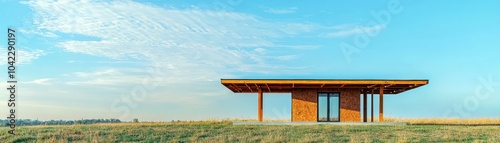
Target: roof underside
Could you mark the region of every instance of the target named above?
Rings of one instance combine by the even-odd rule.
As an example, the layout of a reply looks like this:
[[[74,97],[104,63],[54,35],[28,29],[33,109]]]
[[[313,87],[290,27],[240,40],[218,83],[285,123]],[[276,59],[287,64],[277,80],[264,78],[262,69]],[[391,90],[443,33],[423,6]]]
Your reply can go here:
[[[325,88],[344,89],[348,88],[361,89],[366,91],[375,90],[375,93],[379,93],[380,86],[384,86],[383,87],[384,94],[396,94],[412,89],[428,84],[428,80],[378,80],[372,79],[374,80],[337,79],[221,79],[221,83],[229,89],[235,93],[254,93],[258,92],[259,87],[263,92],[272,93],[290,93],[292,89],[297,88]]]

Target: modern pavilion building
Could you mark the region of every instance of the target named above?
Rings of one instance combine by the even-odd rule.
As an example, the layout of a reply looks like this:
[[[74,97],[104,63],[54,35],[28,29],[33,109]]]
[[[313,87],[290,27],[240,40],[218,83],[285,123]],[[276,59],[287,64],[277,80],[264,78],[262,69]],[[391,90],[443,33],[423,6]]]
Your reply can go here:
[[[379,94],[379,121],[383,123],[383,99],[385,94],[397,94],[428,84],[428,80],[381,80],[377,79],[363,80],[359,80],[349,79],[345,80],[337,79],[221,79],[221,83],[226,87],[235,93],[258,93],[258,121],[263,121],[263,93],[291,93],[292,102],[291,121],[294,122],[360,122],[363,116],[363,122],[367,122],[367,94],[371,94],[371,120],[373,123],[373,94]],[[360,96],[363,96],[363,104],[360,103]],[[363,108],[363,115],[361,116],[360,109]]]

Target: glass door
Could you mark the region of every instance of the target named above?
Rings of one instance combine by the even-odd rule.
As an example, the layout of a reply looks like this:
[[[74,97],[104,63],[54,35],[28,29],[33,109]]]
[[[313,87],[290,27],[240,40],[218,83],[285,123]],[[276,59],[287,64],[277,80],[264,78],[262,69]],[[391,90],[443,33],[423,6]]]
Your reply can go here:
[[[328,94],[326,93],[318,93],[318,121],[328,121],[328,102]]]
[[[339,116],[340,106],[339,94],[337,93],[330,93],[329,96],[329,121],[339,122],[340,120]]]
[[[323,122],[339,122],[340,120],[339,112],[340,108],[340,100],[339,93],[318,93],[318,121]]]

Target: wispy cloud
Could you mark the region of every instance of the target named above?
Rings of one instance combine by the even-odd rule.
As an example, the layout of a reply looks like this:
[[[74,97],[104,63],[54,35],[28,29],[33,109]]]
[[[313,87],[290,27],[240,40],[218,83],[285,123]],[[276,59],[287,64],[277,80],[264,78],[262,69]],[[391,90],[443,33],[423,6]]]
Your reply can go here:
[[[36,15],[36,29],[52,33],[68,33],[94,37],[100,40],[62,40],[55,45],[66,50],[66,51],[123,60],[131,59],[147,61],[151,63],[155,63],[161,68],[168,70],[169,75],[174,75],[181,78],[190,77],[194,75],[214,79],[221,78],[221,73],[242,72],[262,72],[262,68],[270,69],[268,71],[286,70],[287,67],[266,64],[265,59],[270,56],[263,56],[259,49],[278,46],[273,40],[311,30],[309,24],[293,23],[281,23],[265,21],[258,17],[252,15],[233,12],[212,11],[181,9],[166,9],[150,5],[129,1],[100,2],[94,1],[79,1],[70,3],[58,1],[49,2],[43,1],[29,1],[24,3],[32,7]]]
[[[299,56],[295,55],[287,55],[283,56],[279,56],[274,59],[281,60],[290,60],[295,59]]]
[[[51,32],[41,31],[42,30],[37,30],[30,28],[25,28],[23,27],[19,29],[19,32],[21,32],[25,34],[31,34],[38,35],[50,38],[58,38],[59,36]]]
[[[75,72],[74,75],[76,75],[78,77],[92,77],[106,75],[115,75],[119,73],[114,69],[107,69],[105,70],[99,71],[87,73],[85,72]]]
[[[38,49],[36,50],[32,50],[28,51],[22,50],[19,51],[19,57],[22,57],[19,60],[20,63],[29,63],[33,61],[34,60],[38,59],[38,58],[47,54],[45,51]]]
[[[276,14],[287,14],[294,13],[299,9],[296,7],[290,7],[286,8],[266,8],[266,10],[265,11],[269,13]]]
[[[192,9],[163,8],[131,1],[114,1],[110,2],[90,1],[76,1],[72,2],[56,1],[32,1],[23,2],[31,7],[35,15],[33,29],[25,29],[31,32],[57,39],[54,45],[68,52],[104,57],[113,61],[135,62],[121,67],[93,67],[88,70],[69,73],[57,80],[61,86],[74,89],[91,88],[95,90],[78,91],[84,98],[95,98],[104,95],[128,95],[133,87],[142,86],[147,81],[156,81],[161,88],[147,91],[147,102],[179,103],[193,105],[198,105],[210,102],[215,99],[209,97],[228,93],[230,92],[218,83],[221,78],[238,78],[237,74],[243,72],[265,74],[294,74],[303,71],[304,67],[293,67],[271,64],[267,61],[290,60],[298,57],[291,55],[272,55],[271,48],[302,49],[316,48],[316,46],[304,45],[286,45],[275,42],[299,34],[313,31],[317,26],[306,23],[294,23],[274,22],[253,15],[235,12]],[[73,59],[68,59],[68,64],[80,64],[85,61]],[[67,38],[67,34],[93,38],[89,39]],[[115,100],[110,98],[106,100]]]
[[[28,48],[21,47],[17,47],[16,56],[16,64],[28,64],[42,56],[46,55],[47,53],[44,51],[39,49],[33,50],[30,49],[26,50]],[[7,54],[1,54],[0,57],[0,65],[4,65],[7,64]],[[0,47],[0,52],[3,53],[7,53],[7,52],[6,48],[4,48]]]
[[[123,68],[122,69],[114,68],[113,69],[109,68],[107,69],[103,69],[90,72],[75,72],[66,76],[75,77],[70,80],[72,81],[64,82],[68,85],[131,85],[135,84],[140,83],[147,73],[140,70]]]
[[[29,83],[43,85],[52,85],[52,83],[50,81],[54,80],[51,78],[43,78],[39,79],[36,79],[31,81],[27,81],[23,83]]]
[[[382,25],[364,26],[356,26],[344,25],[340,25],[330,29],[332,29],[335,31],[325,34],[326,38],[327,37],[335,38],[342,37],[350,36],[362,33],[373,33],[378,31],[384,28],[384,26]]]
[[[88,88],[98,89],[99,94],[87,95],[81,93],[86,91],[79,92],[78,96],[80,95],[86,98],[94,98],[101,97],[101,94],[117,95],[126,96],[132,94],[130,89],[138,87],[143,87],[152,90],[146,90],[145,95],[148,101],[142,101],[150,103],[156,102],[167,103],[179,103],[193,105],[204,105],[211,102],[214,96],[219,96],[230,92],[222,86],[220,86],[219,81],[214,81],[206,80],[210,77],[204,77],[201,75],[193,75],[189,77],[186,76],[182,77],[170,76],[158,77],[150,75],[148,71],[132,68],[116,68],[112,69],[105,69],[89,72],[76,72],[66,75],[68,77],[76,77],[58,86],[77,88],[83,87]],[[235,78],[228,74],[227,78]],[[196,82],[191,82],[192,80],[196,80]]]

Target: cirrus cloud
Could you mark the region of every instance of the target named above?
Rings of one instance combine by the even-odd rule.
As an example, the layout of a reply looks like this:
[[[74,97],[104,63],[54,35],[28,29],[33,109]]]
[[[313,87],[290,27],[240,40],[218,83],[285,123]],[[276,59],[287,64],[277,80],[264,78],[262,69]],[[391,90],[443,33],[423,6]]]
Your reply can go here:
[[[292,35],[310,31],[315,27],[308,24],[296,23],[283,23],[266,21],[256,16],[235,12],[166,8],[130,1],[113,1],[109,2],[93,1],[43,1],[33,0],[22,3],[29,5],[35,13],[35,26],[37,30],[53,33],[63,33],[93,37],[93,40],[64,39],[54,45],[70,52],[79,53],[109,58],[117,60],[138,60],[153,64],[147,65],[168,69],[169,75],[179,77],[188,77],[192,75],[198,75],[203,77],[220,78],[220,73],[243,72],[259,72],[286,70],[288,67],[277,65],[270,65],[265,62],[266,58],[273,59],[254,49],[264,49],[272,47],[287,47],[276,43],[275,40]],[[270,70],[253,70],[265,68]]]

